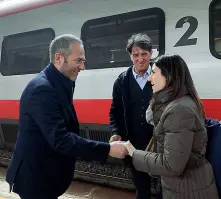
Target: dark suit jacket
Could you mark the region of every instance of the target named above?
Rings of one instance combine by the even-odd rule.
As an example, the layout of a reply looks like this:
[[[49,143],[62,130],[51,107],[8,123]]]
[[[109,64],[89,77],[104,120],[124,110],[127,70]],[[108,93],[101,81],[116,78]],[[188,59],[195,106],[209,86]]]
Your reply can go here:
[[[44,195],[56,197],[64,193],[71,183],[75,166],[76,157],[79,157],[90,160],[97,160],[102,162],[106,161],[111,146],[107,143],[92,141],[79,137],[79,126],[78,121],[72,101],[73,95],[73,82],[71,81],[58,71],[53,64],[50,64],[29,83],[23,92],[20,101],[20,111],[18,135],[11,162],[9,166],[6,179],[9,184],[13,187],[13,191],[24,196],[39,196],[44,193]]]

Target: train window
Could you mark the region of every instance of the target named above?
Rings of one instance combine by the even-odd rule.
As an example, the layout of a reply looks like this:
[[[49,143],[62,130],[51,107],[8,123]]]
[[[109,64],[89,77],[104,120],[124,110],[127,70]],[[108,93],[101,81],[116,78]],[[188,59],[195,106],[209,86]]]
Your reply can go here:
[[[221,1],[217,0],[214,0],[210,5],[210,9],[209,7],[210,13],[210,29],[209,27],[210,35],[210,50],[213,55],[217,58],[221,59]]]
[[[3,41],[2,46],[1,58],[0,69],[1,74],[5,76],[13,75],[32,74],[40,72],[49,62],[49,46],[50,42],[54,39],[55,35],[54,29],[49,28],[44,29],[27,32],[6,36]]]
[[[151,8],[122,14],[95,19],[90,20],[84,23],[82,27],[81,34],[81,38],[84,43],[86,57],[87,61],[86,66],[87,69],[98,69],[107,68],[126,67],[130,65],[131,63],[130,57],[126,51],[126,45],[129,38],[132,34],[139,33],[146,33],[152,40],[154,54],[156,58],[159,54],[164,54],[165,50],[165,16],[163,11],[159,8]]]

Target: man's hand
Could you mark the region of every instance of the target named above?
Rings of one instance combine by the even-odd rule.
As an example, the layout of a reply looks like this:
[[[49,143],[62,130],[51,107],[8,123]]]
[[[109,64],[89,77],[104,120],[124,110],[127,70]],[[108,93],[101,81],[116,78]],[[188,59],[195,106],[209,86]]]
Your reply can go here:
[[[109,156],[116,158],[118,158],[123,159],[127,154],[128,156],[128,152],[126,148],[123,143],[125,142],[117,141],[113,141],[115,142],[111,142],[110,145],[110,149]]]
[[[117,135],[114,135],[110,138],[109,143],[116,141],[121,141],[122,140],[121,136]]]

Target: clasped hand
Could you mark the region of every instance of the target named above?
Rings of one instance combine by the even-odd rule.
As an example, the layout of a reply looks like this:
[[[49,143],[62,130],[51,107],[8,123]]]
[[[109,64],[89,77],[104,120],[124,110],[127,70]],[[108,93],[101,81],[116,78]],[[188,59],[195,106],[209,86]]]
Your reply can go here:
[[[130,141],[125,142],[123,141],[114,141],[110,142],[110,150],[109,154],[112,158],[113,157],[122,159],[125,158],[126,155],[128,155],[132,156],[134,151],[136,150],[132,144],[131,145]]]

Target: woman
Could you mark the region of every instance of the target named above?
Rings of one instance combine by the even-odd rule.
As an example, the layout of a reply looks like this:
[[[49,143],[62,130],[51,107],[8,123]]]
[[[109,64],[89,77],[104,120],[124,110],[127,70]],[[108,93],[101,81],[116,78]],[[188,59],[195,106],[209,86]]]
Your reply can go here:
[[[149,78],[154,94],[146,115],[147,122],[154,125],[153,145],[150,148],[154,151],[147,151],[135,150],[133,146],[129,142],[125,144],[129,153],[132,157],[133,163],[137,170],[149,173],[151,175],[156,175],[161,176],[161,181],[163,196],[164,199],[218,199],[217,191],[212,168],[210,163],[205,159],[205,155],[207,142],[207,132],[204,126],[204,110],[199,98],[189,71],[186,63],[179,55],[163,55],[155,63],[152,69],[152,73]]]

